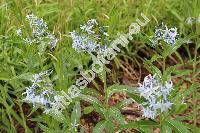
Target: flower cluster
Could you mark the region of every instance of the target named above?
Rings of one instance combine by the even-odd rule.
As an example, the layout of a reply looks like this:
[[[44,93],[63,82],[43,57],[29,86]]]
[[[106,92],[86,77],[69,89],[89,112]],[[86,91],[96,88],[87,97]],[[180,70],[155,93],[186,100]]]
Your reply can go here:
[[[38,74],[33,75],[31,79],[32,84],[30,87],[26,87],[26,91],[22,94],[27,96],[23,100],[29,103],[32,103],[34,107],[40,107],[44,108],[44,113],[50,114],[49,113],[57,114],[59,115],[65,107],[64,106],[62,103],[63,97],[62,95],[58,94],[58,92],[51,90],[52,84],[49,79],[49,75],[53,72],[51,71],[45,71]]]
[[[176,27],[172,28],[168,28],[167,26],[162,23],[161,25],[156,27],[154,35],[150,40],[153,44],[154,45],[155,45],[161,40],[162,40],[168,44],[173,45],[175,44],[178,36],[177,29]]]
[[[58,41],[58,40],[53,34],[48,31],[48,27],[46,23],[47,22],[44,22],[42,18],[39,18],[32,14],[28,14],[26,17],[26,18],[29,23],[29,24],[31,31],[31,35],[25,36],[23,33],[22,28],[24,27],[19,28],[16,32],[18,36],[22,38],[25,43],[30,45],[34,43],[37,44],[42,44],[47,43],[51,48],[51,49],[55,48]]]
[[[158,111],[162,112],[161,113],[166,111],[171,108],[172,104],[168,99],[169,94],[172,89],[173,85],[172,81],[171,80],[166,82],[163,85],[161,82],[158,78],[158,77],[156,74],[152,76],[150,75],[149,75],[145,77],[143,82],[141,85],[139,82],[140,88],[139,86],[138,90],[141,96],[145,99],[145,102],[140,105],[142,109],[143,113],[144,118],[145,117],[154,119],[158,114]]]
[[[89,52],[87,53],[97,52],[103,50],[105,47],[109,42],[109,36],[107,32],[106,33],[106,28],[108,28],[108,26],[106,26],[98,27],[98,24],[96,20],[94,19],[90,19],[86,24],[82,25],[80,25],[80,33],[76,31],[70,32],[70,37],[72,38],[73,42],[72,47],[78,52]]]

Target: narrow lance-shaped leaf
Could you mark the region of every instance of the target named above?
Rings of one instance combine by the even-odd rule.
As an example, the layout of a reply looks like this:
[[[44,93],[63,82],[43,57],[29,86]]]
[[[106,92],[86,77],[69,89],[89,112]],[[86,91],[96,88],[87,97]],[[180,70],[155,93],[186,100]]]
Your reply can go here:
[[[94,128],[93,127],[93,132],[91,133],[99,133],[103,132],[104,128],[105,129],[107,122],[106,120],[101,120],[103,121],[98,122]]]
[[[81,94],[79,95],[80,99],[81,99],[90,103],[91,103],[97,112],[104,117],[106,114],[105,115],[106,110],[105,109],[99,100],[97,98],[87,95]]]
[[[127,124],[123,125],[120,126],[120,129],[137,128],[142,127],[155,127],[159,126],[159,124],[153,121],[149,120],[141,120],[139,121],[131,122]]]
[[[115,84],[107,88],[106,93],[106,101],[108,101],[109,97],[114,93],[125,92],[132,93],[136,93],[136,89],[133,87],[125,85],[123,85]]]
[[[184,125],[182,124],[184,123],[174,120],[168,120],[166,121],[169,126],[173,129],[174,129],[175,132],[180,133],[190,133],[190,132],[186,126]]]
[[[71,116],[71,122],[72,130],[76,130],[76,129],[79,124],[81,115],[81,110],[80,103],[81,102],[77,101],[76,102],[73,109]]]
[[[118,122],[120,123],[118,124],[125,124],[125,120],[119,109],[116,108],[116,107],[112,107],[108,109],[110,110],[107,111],[108,116],[110,116],[106,119],[110,120],[110,118],[116,120]]]

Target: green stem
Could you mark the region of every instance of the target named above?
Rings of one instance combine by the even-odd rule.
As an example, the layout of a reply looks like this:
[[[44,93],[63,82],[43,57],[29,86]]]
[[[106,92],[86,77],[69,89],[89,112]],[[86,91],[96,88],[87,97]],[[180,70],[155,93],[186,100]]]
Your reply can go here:
[[[196,88],[195,91],[193,93],[194,105],[193,103],[194,112],[193,116],[194,124],[195,128],[197,124],[197,119],[196,121],[197,115],[197,111],[198,113],[197,108],[197,94],[198,92]],[[192,83],[195,84],[195,80],[196,76],[195,74],[196,70],[196,66],[197,52],[198,48],[195,48],[195,52],[193,64],[193,70],[192,79]]]
[[[163,58],[163,73],[164,73],[166,65],[166,58]]]

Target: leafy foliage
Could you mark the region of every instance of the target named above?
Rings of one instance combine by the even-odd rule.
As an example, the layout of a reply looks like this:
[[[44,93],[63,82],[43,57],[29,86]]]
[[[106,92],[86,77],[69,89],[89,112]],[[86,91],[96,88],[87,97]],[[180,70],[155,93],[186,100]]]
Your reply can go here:
[[[199,132],[199,112],[200,108],[198,104],[200,99],[199,88],[200,90],[200,56],[199,52],[200,46],[200,24],[198,23],[200,8],[200,0],[171,0],[167,1],[161,0],[154,1],[106,0],[102,1],[90,0],[82,1],[76,0],[72,1],[66,0],[58,1],[50,0],[46,1],[36,0],[32,1],[16,0],[1,0],[0,3],[0,111],[0,132],[45,132],[49,133],[62,132],[86,132],[84,127],[85,123],[84,118],[94,114],[98,116],[92,123],[94,127],[89,131],[94,133],[105,132],[111,133],[124,131],[131,132],[135,131],[147,133],[157,130],[164,133],[169,133],[173,132],[182,133]],[[121,48],[121,52],[116,57],[109,65],[105,65],[102,73],[97,74],[97,76],[81,93],[78,98],[74,98],[70,104],[66,106],[61,115],[51,114],[44,114],[42,108],[36,107],[23,101],[26,87],[31,85],[31,76],[46,70],[54,70],[48,79],[53,85],[53,89],[58,92],[65,91],[66,93],[71,85],[76,83],[76,79],[81,76],[79,70],[90,70],[93,61],[90,55],[86,53],[77,53],[72,47],[72,42],[69,32],[78,29],[80,25],[92,18],[98,19],[100,25],[108,25],[107,31],[109,35],[109,41],[116,39],[118,33],[127,33],[129,29],[129,25],[137,19],[141,17],[139,13],[144,13],[151,21],[145,26],[140,28],[141,33],[133,35],[133,39],[125,48]],[[146,101],[137,91],[138,84],[129,81],[136,80],[139,82],[143,81],[144,76],[156,73],[162,82],[172,79],[174,86],[169,98],[172,103],[172,108],[168,111],[159,114],[155,119],[143,118],[141,108],[136,108],[127,113],[137,118],[133,120],[129,120],[124,112],[127,107],[135,105],[139,106]],[[28,45],[16,34],[16,30],[23,25],[23,32],[26,36],[35,31],[32,31],[24,18],[28,13],[32,13],[43,19],[48,25],[48,32],[54,35],[53,40],[56,39],[56,46],[48,47],[50,39],[47,45],[44,41],[39,45]],[[156,26],[163,22],[170,27],[177,27],[179,37],[173,45],[167,45],[167,41],[158,40],[159,45],[152,45],[150,39],[154,34]],[[122,94],[126,97],[114,104],[109,103],[116,94]],[[188,18],[195,18],[195,23],[187,24]],[[104,43],[103,40],[98,43]]]

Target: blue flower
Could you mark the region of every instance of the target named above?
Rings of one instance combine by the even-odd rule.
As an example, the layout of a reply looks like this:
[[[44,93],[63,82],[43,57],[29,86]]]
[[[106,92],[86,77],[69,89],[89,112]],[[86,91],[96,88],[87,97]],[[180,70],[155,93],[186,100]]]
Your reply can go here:
[[[34,43],[37,44],[45,44],[50,46],[51,48],[52,49],[56,47],[58,40],[53,34],[48,31],[48,27],[46,22],[44,22],[42,18],[39,18],[37,17],[33,14],[28,14],[26,17],[26,18],[29,23],[29,25],[31,29],[31,35],[24,37],[23,36],[22,28],[20,28],[16,31],[18,36],[22,38],[22,39],[26,44],[30,44],[30,45]]]
[[[100,45],[98,44],[94,41],[87,37],[83,35],[79,35],[77,32],[73,31],[74,32],[70,32],[72,40],[73,40],[72,47],[78,52],[95,52],[97,47]]]
[[[85,52],[90,53],[94,52],[98,53],[98,51],[102,49],[99,49],[103,46],[107,45],[109,41],[108,37],[110,36],[108,34],[105,29],[106,28],[109,26],[98,27],[98,24],[96,20],[94,19],[90,19],[86,24],[82,25],[80,25],[81,32],[80,33],[75,31],[71,32],[70,33],[70,37],[71,37],[73,42],[72,44],[72,48],[73,48],[78,52]]]
[[[156,111],[152,110],[149,108],[148,107],[146,108],[143,107],[142,109],[143,115],[141,116],[148,118],[154,119],[156,115]]]
[[[143,82],[141,85],[139,82],[140,88],[139,86],[138,91],[141,97],[143,97],[145,100],[145,102],[140,105],[142,108],[144,118],[145,117],[154,119],[157,115],[159,110],[161,113],[166,111],[171,108],[172,104],[168,99],[168,97],[173,87],[173,84],[171,80],[164,83],[163,85],[156,74],[152,75],[154,76],[149,75],[145,77]]]
[[[154,35],[150,40],[151,41],[153,45],[155,45],[161,40],[162,40],[168,44],[173,45],[175,44],[178,36],[177,29],[176,27],[172,28],[169,29],[167,26],[162,23],[161,25],[156,27]]]
[[[62,110],[66,108],[63,99],[64,101],[64,96],[63,96],[58,93],[61,93],[53,90],[54,89],[49,89],[53,86],[52,85],[48,80],[48,76],[53,72],[49,70],[36,74],[34,74],[31,79],[32,84],[30,87],[26,87],[26,91],[22,94],[27,96],[24,99],[25,102],[32,103],[34,107],[40,107],[44,109],[44,113],[48,113],[46,114],[53,113],[59,115],[61,114]],[[44,84],[41,84],[42,83]]]

